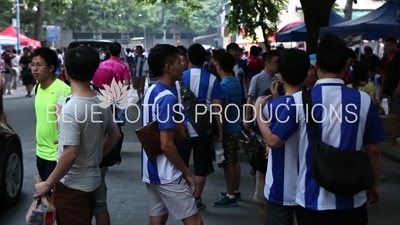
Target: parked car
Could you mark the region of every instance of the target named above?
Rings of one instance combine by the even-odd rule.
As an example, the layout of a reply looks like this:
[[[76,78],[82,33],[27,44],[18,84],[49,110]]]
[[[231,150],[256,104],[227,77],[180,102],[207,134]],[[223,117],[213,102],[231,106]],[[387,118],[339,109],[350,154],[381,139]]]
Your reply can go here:
[[[0,74],[0,200],[0,208],[7,208],[11,207],[17,203],[21,194],[21,191],[23,183],[23,177],[24,172],[22,152],[22,147],[21,142],[19,137],[11,127],[11,126],[7,124],[7,119],[4,113],[3,108],[3,94],[1,78],[1,72]]]

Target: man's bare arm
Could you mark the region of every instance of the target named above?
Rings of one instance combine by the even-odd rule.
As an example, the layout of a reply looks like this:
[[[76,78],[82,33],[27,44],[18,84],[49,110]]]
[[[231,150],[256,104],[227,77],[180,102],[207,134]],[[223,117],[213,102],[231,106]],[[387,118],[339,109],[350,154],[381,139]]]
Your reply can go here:
[[[379,144],[374,144],[370,145],[364,145],[366,153],[370,161],[374,172],[375,178],[375,183],[376,181],[375,187],[379,186],[380,181],[381,165],[381,153],[380,149]]]
[[[190,171],[189,169],[183,161],[181,157],[178,152],[174,142],[174,130],[161,130],[160,132],[161,148],[163,152],[169,161],[186,176],[190,176]]]

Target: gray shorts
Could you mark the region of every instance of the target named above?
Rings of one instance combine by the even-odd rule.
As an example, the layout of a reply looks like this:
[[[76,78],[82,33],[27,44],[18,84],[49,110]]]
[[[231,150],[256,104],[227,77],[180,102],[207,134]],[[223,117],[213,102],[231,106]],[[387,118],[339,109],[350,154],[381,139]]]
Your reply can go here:
[[[390,97],[389,102],[390,107],[390,111],[396,113],[400,113],[400,95],[395,93],[392,93],[394,94]]]
[[[106,173],[108,169],[106,166],[105,168],[101,168],[101,175],[102,177],[100,185],[97,189],[96,192],[96,203],[95,214],[97,214],[105,211],[108,209],[107,204],[107,187],[105,181],[105,179]]]
[[[169,214],[172,218],[176,220],[180,220],[188,218],[198,213],[198,211],[195,203],[195,199],[191,193],[191,188],[187,181],[183,177],[177,179],[170,183],[166,184],[157,185],[151,184],[146,184],[148,195],[148,202],[149,212],[150,216],[160,216]]]

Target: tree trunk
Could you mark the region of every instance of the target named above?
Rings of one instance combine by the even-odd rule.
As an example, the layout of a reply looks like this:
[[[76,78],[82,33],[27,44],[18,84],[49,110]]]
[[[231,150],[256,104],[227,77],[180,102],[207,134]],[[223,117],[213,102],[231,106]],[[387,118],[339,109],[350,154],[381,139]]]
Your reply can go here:
[[[269,43],[269,34],[268,36],[265,32],[266,29],[267,31],[267,28],[265,28],[265,24],[263,23],[261,26],[264,42],[264,48],[262,48],[264,53],[266,51],[267,51]]]
[[[344,11],[344,17],[346,20],[350,20],[352,19],[353,5],[353,1],[355,0],[347,0]]]
[[[316,53],[319,36],[319,27],[329,26],[329,22],[330,12],[335,1],[336,0],[318,0],[320,1],[312,0],[300,0],[302,7],[305,22],[307,29],[306,39],[307,47],[307,52],[310,54]]]
[[[41,41],[43,21],[43,16],[45,8],[45,2],[40,1],[39,6],[37,11],[35,14],[35,20],[34,35],[34,39],[40,41]]]

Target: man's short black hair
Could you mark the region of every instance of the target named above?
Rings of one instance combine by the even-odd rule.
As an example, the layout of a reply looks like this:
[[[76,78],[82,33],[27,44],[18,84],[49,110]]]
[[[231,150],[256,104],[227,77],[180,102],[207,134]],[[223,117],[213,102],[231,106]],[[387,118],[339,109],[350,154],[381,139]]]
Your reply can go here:
[[[143,47],[141,45],[137,45],[136,48],[137,49],[141,50],[142,51],[143,51]]]
[[[200,66],[202,66],[206,60],[206,51],[204,47],[202,45],[198,43],[193,43],[188,49],[188,57],[190,61],[193,65]]]
[[[236,61],[233,55],[227,52],[221,52],[213,57],[217,64],[219,64],[219,65],[223,71],[228,73],[231,72],[232,74]]]
[[[240,50],[240,48],[238,44],[236,43],[231,43],[227,45],[226,49],[227,51],[234,50]]]
[[[279,57],[279,52],[276,50],[270,50],[272,51],[264,52],[266,53],[262,55],[264,63],[265,62],[270,62],[273,58],[274,57]]]
[[[39,47],[41,48],[36,48],[31,55],[31,58],[37,57],[38,56],[44,59],[48,67],[53,66],[54,68],[52,72],[55,73],[55,71],[58,66],[58,57],[55,51],[47,47]]]
[[[373,49],[369,46],[365,46],[364,49],[364,53],[373,53]]]
[[[179,53],[179,54],[183,56],[187,56],[188,53],[186,48],[184,46],[180,45],[181,46],[177,46]]]
[[[257,57],[260,53],[260,48],[257,46],[252,46],[250,49],[250,55],[254,57]]]
[[[27,51],[30,52],[30,51],[29,47],[25,47],[24,46],[23,51]]]
[[[224,53],[228,52],[224,50],[226,49],[217,49],[219,50],[215,50],[213,53],[212,58],[214,59],[218,57],[218,55],[219,55],[223,53]]]
[[[12,49],[12,53],[15,54],[17,54],[17,50],[16,49]]]
[[[326,34],[321,40],[318,45],[316,55],[317,63],[320,70],[324,72],[331,73],[340,74],[346,66],[347,62],[347,46],[344,40],[332,34]]]
[[[114,43],[111,43],[108,47],[109,52],[111,56],[118,57],[119,57],[121,52],[122,48],[121,44],[117,42],[112,42]]]
[[[80,48],[75,48],[68,50],[65,54],[65,61],[64,59],[65,68],[69,77],[73,80],[86,81],[91,81],[93,78],[95,73],[98,68],[100,63],[100,59],[98,51],[96,49],[88,47],[78,47]]]
[[[397,39],[394,37],[389,37],[385,39],[385,43],[389,42],[393,43],[397,43]]]
[[[179,57],[179,51],[177,47],[167,44],[158,44],[152,48],[149,53],[147,61],[148,61],[149,69],[156,77],[161,77],[164,73],[164,67],[168,64],[172,64],[176,58],[177,57]]]
[[[356,51],[352,50],[354,49],[349,48],[348,47],[346,51],[347,57],[346,59],[356,59],[357,57]]]
[[[307,77],[310,64],[310,57],[305,51],[297,49],[292,48],[287,50],[280,55],[278,61],[278,67],[283,80],[289,84],[294,86],[297,85],[301,85]]]

